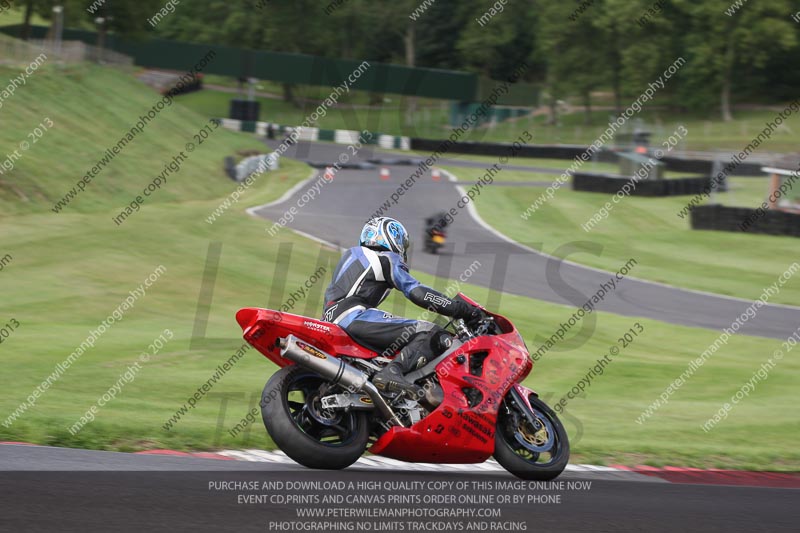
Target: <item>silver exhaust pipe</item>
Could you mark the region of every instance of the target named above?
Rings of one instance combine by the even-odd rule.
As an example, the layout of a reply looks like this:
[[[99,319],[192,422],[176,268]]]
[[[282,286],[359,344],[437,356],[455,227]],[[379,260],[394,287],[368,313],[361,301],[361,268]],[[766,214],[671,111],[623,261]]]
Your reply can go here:
[[[375,386],[370,382],[367,374],[315,347],[290,334],[286,337],[280,339],[281,356],[290,360],[318,374],[324,378],[340,385],[353,392],[361,392],[367,394],[390,425],[404,426],[396,414],[380,394]]]

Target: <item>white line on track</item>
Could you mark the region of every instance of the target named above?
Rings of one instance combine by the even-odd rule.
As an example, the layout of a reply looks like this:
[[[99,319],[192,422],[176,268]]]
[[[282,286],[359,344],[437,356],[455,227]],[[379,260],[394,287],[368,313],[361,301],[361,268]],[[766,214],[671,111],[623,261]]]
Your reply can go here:
[[[356,467],[397,471],[404,470],[447,472],[467,472],[472,471],[495,472],[505,472],[504,468],[492,458],[483,463],[465,464],[446,464],[405,462],[380,456],[367,456],[360,459],[352,466]],[[247,449],[243,450],[227,450],[216,452],[220,455],[243,461],[291,464],[295,462],[280,450],[269,451],[254,449]],[[569,464],[565,470],[569,472],[628,472],[612,467],[581,464]]]

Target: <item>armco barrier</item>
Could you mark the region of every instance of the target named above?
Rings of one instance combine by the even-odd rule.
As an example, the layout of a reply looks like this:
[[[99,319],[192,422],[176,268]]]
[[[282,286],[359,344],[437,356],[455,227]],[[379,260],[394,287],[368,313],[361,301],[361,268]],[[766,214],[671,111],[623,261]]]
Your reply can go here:
[[[578,145],[525,145],[514,149],[515,156],[525,158],[574,159],[585,151],[586,147]],[[507,143],[461,142],[455,142],[448,145],[447,151],[453,153],[494,156],[508,155],[512,145]],[[445,140],[411,138],[411,150],[431,152],[441,148]],[[593,160],[605,162],[616,162],[616,155],[612,152],[600,152],[595,155]]]
[[[660,160],[665,163],[668,170],[691,173],[710,175],[712,172],[714,161],[706,160],[680,158],[677,157],[666,156]],[[730,171],[728,175],[735,176],[754,176],[763,177],[763,173],[761,169],[764,165],[760,163],[750,163],[744,162],[739,164],[736,168]],[[721,159],[722,167],[730,163],[730,159]]]
[[[690,214],[691,229],[741,232],[800,237],[800,214],[774,210],[768,210],[760,216],[756,209],[740,207],[732,207],[717,205],[705,205],[692,208]],[[742,227],[747,221],[751,221],[744,231]]]
[[[589,147],[580,145],[527,145],[514,149],[515,156],[525,158],[574,159],[584,153]],[[448,145],[447,152],[454,153],[494,156],[508,155],[511,144],[507,143],[467,142],[455,142]],[[673,157],[663,157],[660,161],[664,163],[667,171],[684,172],[710,176],[714,162],[710,160],[692,159]],[[446,140],[411,138],[410,145],[412,150],[427,151],[434,151],[440,148]],[[735,176],[764,176],[760,169],[763,165],[754,163],[742,163],[729,174]],[[611,163],[615,163],[619,160],[616,151],[606,149],[596,153],[592,156],[591,161]],[[728,160],[723,160],[723,165],[727,164]]]
[[[710,185],[710,177],[689,177],[657,180],[639,180],[634,188],[630,191],[630,195],[652,197],[668,196],[691,195],[702,193],[706,187]],[[632,178],[623,176],[594,173],[575,173],[572,177],[572,189],[576,191],[604,193],[612,195],[617,193]]]

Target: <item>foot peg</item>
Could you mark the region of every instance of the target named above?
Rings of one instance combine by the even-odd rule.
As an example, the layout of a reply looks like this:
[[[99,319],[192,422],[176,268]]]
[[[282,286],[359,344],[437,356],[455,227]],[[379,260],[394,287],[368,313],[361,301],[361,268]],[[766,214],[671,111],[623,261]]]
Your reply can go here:
[[[425,397],[425,389],[405,379],[397,363],[390,363],[373,377],[372,382],[381,393],[386,393],[395,394],[403,392],[415,399],[419,399]]]

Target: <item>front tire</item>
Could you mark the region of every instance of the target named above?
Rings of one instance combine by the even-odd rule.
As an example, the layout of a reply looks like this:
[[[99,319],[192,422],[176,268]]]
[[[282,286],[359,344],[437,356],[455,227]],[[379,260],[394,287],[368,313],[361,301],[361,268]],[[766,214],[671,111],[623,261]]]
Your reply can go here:
[[[261,407],[262,417],[267,431],[277,446],[288,456],[300,464],[314,469],[343,469],[354,463],[366,450],[369,434],[367,413],[361,412],[323,412],[320,405],[321,397],[342,390],[309,370],[293,364],[276,372],[267,383],[262,394]]]
[[[531,408],[529,409],[521,395],[512,389],[505,398],[498,413],[494,458],[508,471],[521,479],[541,481],[549,481],[560,475],[566,467],[569,459],[569,443],[566,431],[555,413],[542,401],[532,393],[527,393]]]

